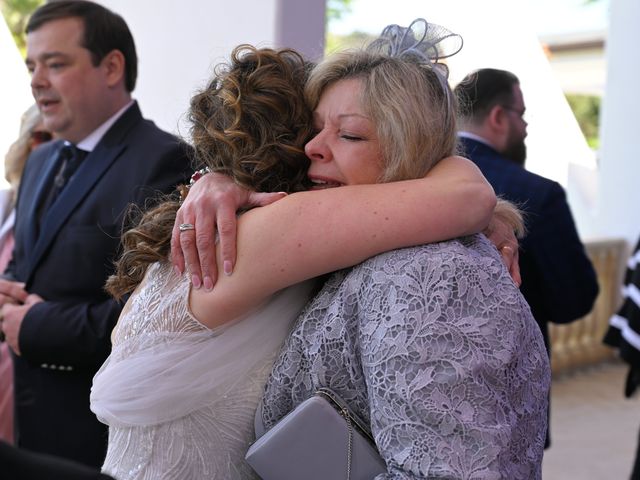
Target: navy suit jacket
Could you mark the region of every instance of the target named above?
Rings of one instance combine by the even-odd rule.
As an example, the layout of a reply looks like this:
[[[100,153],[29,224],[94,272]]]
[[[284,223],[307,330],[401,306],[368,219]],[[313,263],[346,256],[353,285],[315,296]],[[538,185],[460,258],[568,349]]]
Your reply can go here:
[[[41,296],[46,302],[35,304],[24,318],[19,337],[21,356],[15,356],[16,408],[17,433],[19,445],[33,450],[68,457],[96,467],[101,466],[106,447],[106,427],[99,423],[89,408],[89,394],[93,376],[110,352],[110,335],[123,306],[109,297],[103,289],[106,279],[113,272],[112,263],[119,249],[124,213],[131,202],[143,206],[146,200],[159,192],[170,193],[178,183],[184,183],[192,170],[185,145],[144,118],[135,103],[120,117],[86,158],[39,223],[37,211],[48,191],[56,171],[57,156],[63,142],[54,141],[35,150],[28,159],[21,183],[17,204],[14,255],[6,274],[26,284],[26,290]]]
[[[527,234],[520,244],[520,265],[522,280],[521,291],[531,308],[532,312],[542,331],[547,348],[549,347],[547,322],[566,323],[582,317],[591,310],[599,290],[595,272],[580,240],[563,189],[558,183],[530,172],[501,156],[496,150],[485,144],[468,138],[460,137],[463,153],[477,165],[493,187],[497,195],[514,203],[524,212]]]

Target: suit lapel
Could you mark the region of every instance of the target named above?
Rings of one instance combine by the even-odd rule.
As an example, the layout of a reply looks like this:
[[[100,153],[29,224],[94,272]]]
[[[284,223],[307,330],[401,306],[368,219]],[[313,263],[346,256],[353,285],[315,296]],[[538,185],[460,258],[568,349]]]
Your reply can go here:
[[[37,240],[39,231],[38,212],[38,208],[44,200],[44,198],[47,194],[58,166],[58,161],[59,152],[63,145],[63,142],[58,142],[57,148],[51,148],[43,165],[42,175],[36,174],[34,187],[28,190],[34,191],[34,195],[22,199],[27,202],[24,210],[25,214],[24,218],[29,220],[25,223],[26,231],[25,239],[27,243],[26,247],[27,251],[32,251]]]
[[[27,273],[27,278],[31,277],[35,269],[57,236],[63,226],[96,186],[105,173],[116,161],[126,149],[125,137],[136,122],[142,118],[139,108],[134,104],[118,120],[105,135],[92,152],[85,159],[67,185],[42,219],[40,231],[32,251],[30,266]],[[108,192],[105,192],[104,198],[108,200]]]

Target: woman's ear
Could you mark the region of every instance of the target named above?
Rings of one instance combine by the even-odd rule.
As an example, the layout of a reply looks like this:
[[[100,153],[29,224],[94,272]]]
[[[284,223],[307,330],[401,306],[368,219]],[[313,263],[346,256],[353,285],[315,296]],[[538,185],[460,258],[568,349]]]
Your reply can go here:
[[[121,81],[124,85],[125,67],[125,58],[121,51],[117,50],[111,50],[102,60],[101,65],[103,68],[105,73],[107,85],[110,87],[117,86]]]

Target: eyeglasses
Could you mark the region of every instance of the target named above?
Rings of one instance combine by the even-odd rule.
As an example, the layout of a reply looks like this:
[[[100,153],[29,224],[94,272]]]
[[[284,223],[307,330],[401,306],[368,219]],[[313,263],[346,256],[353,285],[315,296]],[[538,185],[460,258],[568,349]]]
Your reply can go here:
[[[50,141],[53,138],[51,133],[47,131],[41,131],[38,130],[31,132],[31,138],[34,144],[37,145]]]

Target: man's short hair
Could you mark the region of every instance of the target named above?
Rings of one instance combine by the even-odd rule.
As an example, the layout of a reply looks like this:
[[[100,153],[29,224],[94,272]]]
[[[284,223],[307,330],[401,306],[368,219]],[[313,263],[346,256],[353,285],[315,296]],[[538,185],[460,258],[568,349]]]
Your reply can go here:
[[[36,30],[51,21],[67,18],[78,18],[83,21],[84,27],[82,46],[88,50],[91,54],[93,65],[97,66],[105,57],[109,53],[114,50],[119,50],[125,58],[125,87],[130,93],[134,89],[137,77],[137,57],[135,45],[132,35],[125,21],[121,16],[98,4],[89,1],[79,0],[51,1],[37,9],[31,16],[25,29],[27,34]]]
[[[475,71],[469,74],[455,87],[454,91],[458,103],[459,113],[461,118],[474,123],[482,122],[490,112],[494,106],[499,105],[510,106],[513,101],[513,86],[519,84],[519,78],[512,73],[504,70],[486,68]]]

